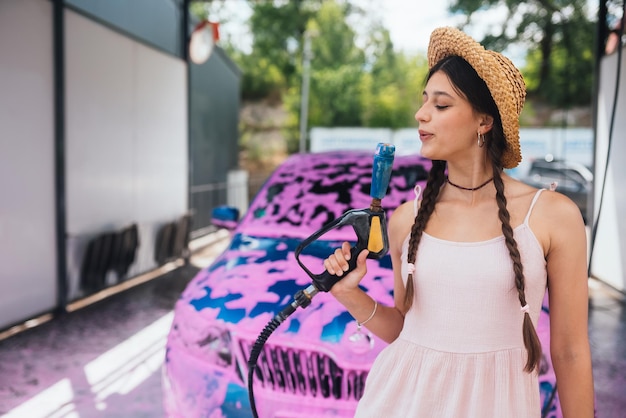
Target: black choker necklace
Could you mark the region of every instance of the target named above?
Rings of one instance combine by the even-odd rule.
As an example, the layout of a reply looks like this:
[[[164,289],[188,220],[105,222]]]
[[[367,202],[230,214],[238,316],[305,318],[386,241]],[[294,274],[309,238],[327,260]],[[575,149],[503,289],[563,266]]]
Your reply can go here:
[[[451,185],[459,189],[470,191],[475,191],[481,189],[493,180],[493,177],[489,179],[480,185],[476,187],[472,188],[468,188],[455,184],[449,180],[450,179],[446,177],[446,181]]]

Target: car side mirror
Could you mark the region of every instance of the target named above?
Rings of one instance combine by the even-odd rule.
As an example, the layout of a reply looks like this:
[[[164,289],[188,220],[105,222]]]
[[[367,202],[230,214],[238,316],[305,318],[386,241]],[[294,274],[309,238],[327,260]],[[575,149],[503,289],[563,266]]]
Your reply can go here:
[[[211,223],[215,226],[220,228],[224,228],[231,231],[235,229],[239,220],[240,213],[238,208],[231,206],[218,206],[213,209],[211,215]]]

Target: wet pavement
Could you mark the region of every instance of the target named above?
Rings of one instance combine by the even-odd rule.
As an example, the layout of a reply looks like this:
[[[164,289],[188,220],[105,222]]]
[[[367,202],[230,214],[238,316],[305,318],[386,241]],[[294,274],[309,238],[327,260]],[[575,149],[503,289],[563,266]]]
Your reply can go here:
[[[156,277],[78,310],[55,318],[35,327],[11,336],[0,341],[0,416],[8,418],[112,417],[117,418],[159,418],[165,416],[162,404],[161,371],[164,355],[165,339],[171,323],[173,306],[187,283],[201,268],[209,265],[217,255],[223,251],[228,243],[228,234],[216,234],[209,244],[194,252],[188,265],[181,262],[168,264],[155,273]]]
[[[189,264],[171,263],[142,283],[70,313],[57,317],[30,329],[11,335],[0,340],[0,416],[9,418],[98,417],[160,418],[165,416],[162,405],[161,367],[164,354],[165,338],[172,320],[172,309],[176,300],[190,279],[202,268],[208,265],[229,244],[227,235],[216,236],[210,244],[200,246],[194,253]],[[590,280],[590,336],[593,358],[598,418],[626,418],[626,315],[624,295],[605,286],[594,280]]]
[[[626,418],[626,299],[625,295],[606,286],[595,280],[590,280],[590,297],[589,332],[592,355],[597,417],[602,418]]]

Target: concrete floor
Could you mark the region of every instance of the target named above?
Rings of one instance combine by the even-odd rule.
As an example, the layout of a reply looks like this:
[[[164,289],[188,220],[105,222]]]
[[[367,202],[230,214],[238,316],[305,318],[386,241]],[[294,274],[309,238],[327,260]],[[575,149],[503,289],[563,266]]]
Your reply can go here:
[[[592,279],[590,283],[590,295],[589,332],[592,355],[597,417],[602,418],[626,418],[626,297],[621,293],[611,289]]]
[[[11,336],[0,341],[0,416],[7,418],[53,418],[67,417],[157,418],[164,417],[160,370],[164,356],[165,338],[171,324],[173,306],[187,283],[202,268],[208,266],[228,245],[228,234],[216,234],[212,240],[193,254],[190,264],[171,263],[163,267],[154,278],[78,310],[53,319],[35,327]]]
[[[164,353],[165,338],[171,323],[171,311],[178,296],[188,282],[200,268],[206,267],[229,242],[225,236],[204,247],[194,253],[189,265],[169,265],[155,278],[71,313],[55,318],[35,327],[8,337],[0,341],[0,415],[7,418],[98,417],[164,418],[161,400],[160,369]],[[590,334],[593,356],[598,418],[626,418],[626,315],[624,295],[614,291],[593,280],[591,284]]]

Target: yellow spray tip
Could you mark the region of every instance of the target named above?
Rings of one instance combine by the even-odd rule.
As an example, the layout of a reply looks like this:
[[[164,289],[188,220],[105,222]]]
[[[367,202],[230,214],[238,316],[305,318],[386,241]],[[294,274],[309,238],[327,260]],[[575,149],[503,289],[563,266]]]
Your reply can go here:
[[[374,216],[371,220],[369,237],[368,238],[368,244],[367,248],[370,252],[377,253],[384,249],[383,239],[381,226],[380,222],[380,218],[378,216]]]

